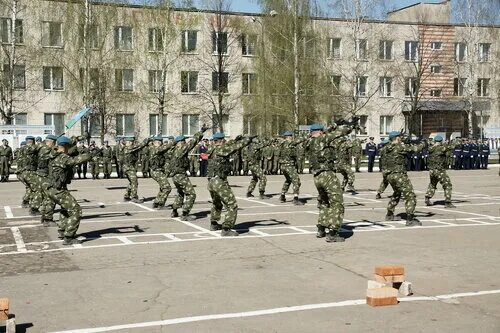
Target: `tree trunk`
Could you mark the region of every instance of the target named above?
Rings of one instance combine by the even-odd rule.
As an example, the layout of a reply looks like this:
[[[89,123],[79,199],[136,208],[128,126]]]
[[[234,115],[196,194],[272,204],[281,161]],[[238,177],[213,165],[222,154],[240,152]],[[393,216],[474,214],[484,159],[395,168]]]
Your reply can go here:
[[[298,30],[297,4],[295,0],[293,4],[294,6],[294,23],[293,42],[294,64],[294,123],[295,129],[298,129],[300,120],[299,115],[300,95],[299,97],[300,88],[299,63]]]

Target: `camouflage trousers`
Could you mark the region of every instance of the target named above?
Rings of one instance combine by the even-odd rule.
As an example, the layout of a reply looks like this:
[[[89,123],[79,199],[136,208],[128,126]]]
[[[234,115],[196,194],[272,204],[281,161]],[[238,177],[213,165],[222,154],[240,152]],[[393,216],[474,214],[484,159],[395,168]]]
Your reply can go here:
[[[6,177],[9,176],[10,170],[10,164],[9,159],[5,156],[1,156],[0,159],[0,176]]]
[[[361,155],[358,155],[354,156],[354,164],[356,172],[359,172],[360,171],[361,161]]]
[[[342,186],[342,188],[344,191],[347,184],[350,187],[354,187],[355,174],[354,173],[351,169],[350,165],[347,165],[341,164],[336,167],[336,172],[341,174],[343,177]]]
[[[166,201],[172,189],[170,184],[168,180],[168,178],[162,170],[152,170],[151,173],[151,177],[158,183],[159,187],[159,191],[154,201],[154,203],[161,207],[165,206]]]
[[[413,189],[411,182],[406,173],[398,172],[396,173],[391,173],[387,175],[387,180],[394,190],[393,194],[387,208],[389,214],[393,214],[395,209],[401,198],[405,201],[405,207],[407,215],[413,215],[415,210],[416,204],[416,196]]]
[[[434,196],[438,182],[442,185],[444,192],[445,198],[445,202],[451,202],[452,190],[452,184],[450,179],[447,174],[446,170],[430,170],[430,182],[425,196],[431,198]]]
[[[42,204],[43,198],[43,191],[41,187],[41,182],[39,178],[40,176],[34,171],[23,171],[22,175],[29,189],[29,202],[30,208],[39,210]]]
[[[53,218],[55,207],[55,203],[50,196],[46,191],[49,185],[49,181],[46,175],[37,173],[35,173],[34,179],[36,182],[37,191],[40,191],[41,203],[39,207],[39,210],[44,220],[53,220]]]
[[[177,194],[175,198],[174,202],[172,206],[173,209],[178,209],[182,207],[182,211],[187,214],[190,212],[194,204],[196,197],[196,193],[193,186],[191,182],[186,174],[177,174],[172,177],[173,183],[177,190]]]
[[[248,169],[252,172],[252,178],[250,182],[249,186],[247,190],[247,193],[252,193],[256,186],[258,182],[259,184],[259,193],[264,193],[266,188],[267,180],[266,176],[265,176],[264,172],[260,166],[254,163],[249,163]]]
[[[98,176],[99,174],[99,161],[92,161],[90,162],[89,163],[90,171],[93,176]]]
[[[342,225],[344,214],[343,195],[343,191],[338,179],[333,171],[325,171],[314,176],[314,182],[318,191],[319,209],[318,226],[323,226],[332,230],[338,231]]]
[[[128,181],[128,183],[125,194],[124,195],[124,199],[137,199],[138,197],[138,180],[137,173],[135,169],[128,169],[123,171]]]
[[[290,164],[282,164],[281,167],[282,172],[285,177],[285,181],[283,185],[281,193],[286,194],[288,191],[291,184],[292,186],[294,196],[298,196],[300,190],[301,182],[295,166]]]
[[[74,238],[78,229],[82,214],[82,210],[76,199],[75,199],[67,189],[58,190],[52,187],[48,187],[45,191],[52,201],[59,205],[61,208],[60,214],[60,218],[58,222],[58,227],[59,231],[63,231],[65,237]]]
[[[30,195],[31,193],[30,188],[23,175],[24,172],[22,172],[17,174],[17,177],[21,183],[25,186],[25,193],[22,199],[22,203],[25,204],[25,203],[28,204],[30,200]]]
[[[221,218],[222,209],[225,208],[226,212],[224,220],[222,224],[223,228],[233,228],[236,222],[238,207],[236,199],[230,186],[227,179],[222,179],[218,177],[212,177],[208,183],[208,190],[211,196],[212,200],[211,216],[210,219],[213,222],[219,222]]]
[[[389,184],[388,180],[387,179],[387,175],[384,171],[382,175],[383,177],[382,182],[381,182],[379,187],[377,191],[378,194],[382,194],[385,190]]]
[[[112,163],[110,159],[103,159],[103,171],[104,175],[110,175],[112,172]]]

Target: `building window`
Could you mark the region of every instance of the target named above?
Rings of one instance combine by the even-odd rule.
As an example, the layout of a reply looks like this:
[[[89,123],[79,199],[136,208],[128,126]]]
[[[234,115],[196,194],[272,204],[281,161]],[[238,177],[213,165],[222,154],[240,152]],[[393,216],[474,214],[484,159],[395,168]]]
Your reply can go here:
[[[0,43],[11,43],[12,25],[12,20],[9,18],[0,18]],[[23,20],[15,20],[15,44],[22,44],[24,41]]]
[[[328,57],[332,59],[339,59],[341,56],[341,39],[339,38],[330,38],[328,41]]]
[[[96,25],[89,25],[87,29],[88,29],[86,34],[86,36],[84,31],[85,27],[84,25],[80,25],[79,28],[79,38],[80,36],[79,44],[80,48],[84,48],[86,44],[89,48],[94,49],[99,49],[99,41],[98,26]]]
[[[87,73],[88,77],[87,79],[88,81],[88,86],[90,90],[95,92],[95,91],[100,89],[100,77],[99,70],[96,68],[90,68]],[[80,70],[80,81],[82,85],[82,86],[86,84],[87,84],[85,80],[85,71],[82,67]]]
[[[88,129],[90,136],[96,138],[96,137],[100,137],[101,133],[101,127],[102,129],[101,123],[101,119],[100,115],[91,115],[88,123],[89,127]],[[85,131],[84,122],[81,122],[81,132],[84,133]]]
[[[417,93],[418,89],[417,85],[418,81],[416,78],[406,78],[405,81],[405,96],[408,97],[415,97]]]
[[[242,92],[244,95],[248,95],[257,94],[257,74],[251,73],[243,73],[242,76]]]
[[[463,62],[467,61],[467,44],[465,43],[456,43],[455,46],[455,60],[458,62]]]
[[[166,91],[166,76],[164,79],[164,74],[166,75],[164,71],[158,70],[149,70],[148,72],[149,78],[148,76],[149,86],[149,92],[154,93],[158,93],[162,91],[164,88]]]
[[[197,37],[198,31],[192,30],[183,30],[181,34],[182,38],[181,45],[181,51],[185,53],[195,52],[197,48]]]
[[[380,80],[380,86],[379,88],[381,97],[391,97],[392,95],[392,78],[390,77],[381,77]]]
[[[442,90],[440,89],[431,89],[430,93],[431,97],[441,97],[442,95]]]
[[[214,54],[227,54],[228,46],[228,37],[227,33],[223,32],[214,32],[216,31],[212,32],[212,50]]]
[[[182,115],[182,134],[186,136],[191,136],[198,132],[199,130],[199,115],[197,114],[184,114],[186,115]]]
[[[405,41],[405,60],[408,61],[417,61],[418,59],[418,42],[414,41]]]
[[[340,75],[332,75],[331,77],[330,75],[330,80],[332,87],[332,95],[340,95],[340,91],[341,77]]]
[[[119,136],[134,136],[135,134],[135,118],[133,114],[117,114],[116,117],[116,135]]]
[[[226,136],[230,136],[229,123],[229,116],[227,115],[222,115],[222,125],[224,132]],[[214,133],[219,131],[220,130],[219,123],[219,116],[216,114],[212,114],[212,130]]]
[[[464,96],[464,93],[467,79],[465,78],[454,78],[454,96]]]
[[[442,67],[441,65],[431,65],[431,73],[441,73]]]
[[[65,129],[64,114],[60,113],[45,113],[44,116],[44,125],[53,126],[54,126],[55,131],[54,135],[60,135],[64,133]],[[52,134],[50,133],[45,133],[48,134]]]
[[[356,134],[361,135],[366,135],[368,134],[366,129],[368,118],[368,116],[366,115],[361,115],[359,120],[358,123],[360,125],[360,129],[356,129]]]
[[[64,89],[63,74],[63,69],[60,67],[43,67],[43,82],[44,90],[48,90],[55,91],[62,90]]]
[[[27,113],[17,113],[19,114],[15,114],[13,118],[13,125],[27,125]]]
[[[442,42],[437,41],[433,41],[432,43],[431,41],[431,49],[434,50],[441,50],[442,48]]]
[[[380,116],[380,129],[379,134],[384,135],[386,135],[392,131],[393,131],[393,116]]]
[[[168,134],[168,123],[167,119],[169,117],[165,114],[161,115],[161,118],[159,114],[150,114],[149,117],[149,126],[150,136],[162,135],[164,136]],[[160,125],[159,119],[163,119]],[[160,130],[161,128],[161,132],[160,134]]]
[[[116,28],[115,26],[114,37],[114,42],[115,48],[116,50],[125,51],[129,51],[133,50],[133,31],[132,27],[124,26],[117,26]]]
[[[479,62],[486,62],[490,61],[490,56],[491,44],[487,43],[480,43],[478,46],[478,58]]]
[[[42,46],[47,47],[63,47],[62,23],[60,22],[42,22]]]
[[[248,34],[244,34],[241,38],[242,51],[242,55],[247,56],[252,56],[256,54],[257,40],[257,35]]]
[[[490,79],[486,78],[479,78],[477,84],[477,93],[479,97],[485,97],[489,96],[489,85]]]
[[[379,48],[379,59],[384,60],[392,60],[392,50],[393,42],[391,41],[383,40],[385,41],[380,41]]]
[[[228,86],[229,74],[226,72],[218,73],[220,72],[212,72],[212,91],[215,92],[219,92],[228,93]]]
[[[164,49],[164,30],[160,28],[149,28],[148,31],[148,50],[152,52],[159,51],[163,51]]]
[[[181,72],[181,92],[184,93],[196,93],[198,90],[198,72],[190,71],[185,71]]]
[[[134,76],[133,69],[115,69],[115,81],[116,89],[117,91],[130,92],[134,90]]]
[[[356,94],[356,96],[361,97],[365,97],[367,94],[367,77],[365,76],[360,76],[362,77],[357,77]]]
[[[365,39],[360,39],[356,40],[356,59],[361,60],[366,60],[367,58],[367,40]]]
[[[12,83],[13,89],[18,90],[25,90],[26,88],[25,71],[25,66],[23,65],[14,65],[13,70],[13,79]],[[3,72],[4,86],[6,87],[10,87],[12,78],[11,75],[10,66],[6,63],[3,68]]]

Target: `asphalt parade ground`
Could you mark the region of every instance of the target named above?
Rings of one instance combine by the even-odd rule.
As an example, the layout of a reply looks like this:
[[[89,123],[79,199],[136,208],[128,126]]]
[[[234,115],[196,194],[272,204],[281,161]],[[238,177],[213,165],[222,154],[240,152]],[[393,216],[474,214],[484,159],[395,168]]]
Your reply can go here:
[[[250,176],[230,177],[229,181],[238,199],[237,237],[224,238],[209,229],[210,199],[204,178],[191,178],[198,196],[192,213],[199,218],[192,223],[170,218],[170,210],[157,211],[150,208],[158,187],[152,179],[139,178],[139,196],[147,199],[142,205],[122,201],[126,180],[76,180],[69,186],[84,211],[79,233],[82,244],[64,247],[57,237],[57,228],[43,226],[19,205],[25,188],[17,181],[0,185],[0,296],[11,299],[11,312],[15,314],[18,332],[363,332],[371,331],[408,332],[500,332],[500,179],[497,165],[489,170],[449,171],[453,186],[454,209],[444,209],[443,190],[439,187],[431,207],[424,206],[424,194],[429,181],[428,172],[409,173],[418,198],[417,216],[423,223],[422,227],[405,227],[405,221],[384,222],[390,186],[379,201],[374,196],[381,180],[381,173],[356,173],[356,195],[345,193],[344,243],[329,243],[315,237],[318,213],[315,188],[311,175],[302,175],[301,197],[305,206],[293,206],[289,194],[287,203],[279,203],[279,194],[284,177],[268,175],[267,200],[245,197]],[[407,280],[413,283],[414,295],[400,299],[399,305],[373,308],[365,304],[367,280],[372,279],[375,266],[392,264],[405,266]],[[400,203],[396,212],[404,217],[404,204]],[[174,189],[167,202],[172,204]]]

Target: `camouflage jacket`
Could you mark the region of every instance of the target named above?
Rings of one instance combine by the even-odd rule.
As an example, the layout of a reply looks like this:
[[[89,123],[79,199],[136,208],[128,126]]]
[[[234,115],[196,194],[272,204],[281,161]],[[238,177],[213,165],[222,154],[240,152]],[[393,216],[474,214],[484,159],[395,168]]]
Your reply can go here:
[[[112,158],[114,154],[113,152],[113,148],[109,146],[104,146],[101,150],[103,159],[107,161],[112,159]]]
[[[231,160],[231,156],[250,144],[252,140],[249,138],[245,138],[238,141],[231,141],[219,146],[214,145],[210,147],[209,153],[208,166],[208,178],[218,177],[225,180],[232,170],[233,168]]]
[[[185,174],[189,167],[189,154],[199,143],[203,137],[203,132],[202,131],[196,133],[190,141],[185,144],[181,145],[176,145],[175,149],[173,150],[171,162],[171,170],[170,174],[174,175],[179,174]]]
[[[85,162],[90,160],[91,156],[88,154],[82,154],[75,157],[71,157],[66,153],[56,152],[54,158],[50,162],[48,179],[48,183],[41,185],[47,188],[52,187],[58,190],[66,190],[68,184],[70,184],[73,177],[74,171],[74,166]]]
[[[165,165],[166,161],[166,154],[175,146],[175,142],[168,142],[170,143],[165,143],[158,147],[153,145],[150,149],[150,168],[154,171],[163,169]]]
[[[449,153],[453,150],[453,146],[446,144],[435,144],[430,146],[428,150],[429,154],[428,155],[428,159],[427,161],[429,170],[443,170],[447,168],[448,162]]]
[[[308,140],[307,136],[299,137],[295,138],[291,141],[285,140],[282,142],[279,148],[279,163],[282,164],[296,165],[297,161],[297,146],[304,142]]]
[[[245,158],[249,163],[256,164],[260,165],[261,162],[263,157],[263,150],[270,146],[272,143],[272,141],[263,141],[259,143],[252,143],[244,149],[242,151],[242,157],[245,156]]]
[[[122,163],[122,167],[124,171],[132,170],[136,169],[136,163],[137,165],[139,151],[145,147],[148,143],[148,141],[145,141],[139,145],[127,146],[126,146],[122,148],[122,152],[123,156],[121,161]]]
[[[52,159],[56,157],[56,152],[55,148],[44,144],[42,144],[38,152],[38,156],[37,173],[41,176],[48,176],[49,172],[49,168],[50,162]]]
[[[10,162],[11,160],[12,162],[13,156],[12,148],[9,146],[5,146],[1,145],[0,148],[0,159],[1,157],[8,158],[6,159]]]
[[[406,173],[406,164],[407,154],[410,153],[419,152],[426,144],[396,144],[391,142],[386,145],[386,151],[383,158],[384,162],[385,172],[389,174],[390,173]]]
[[[342,139],[338,141],[338,148],[336,151],[336,157],[338,164],[343,165],[351,165],[352,147],[353,147],[351,142],[345,139]]]

